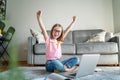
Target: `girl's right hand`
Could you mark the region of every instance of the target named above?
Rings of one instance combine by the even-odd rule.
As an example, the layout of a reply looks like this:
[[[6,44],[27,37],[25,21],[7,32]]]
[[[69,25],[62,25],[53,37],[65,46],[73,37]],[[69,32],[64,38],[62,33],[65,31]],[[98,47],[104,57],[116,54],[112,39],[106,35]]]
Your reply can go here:
[[[76,16],[73,16],[73,22],[77,21],[76,20]]]
[[[42,14],[43,13],[39,10],[37,13],[37,17],[39,18]]]

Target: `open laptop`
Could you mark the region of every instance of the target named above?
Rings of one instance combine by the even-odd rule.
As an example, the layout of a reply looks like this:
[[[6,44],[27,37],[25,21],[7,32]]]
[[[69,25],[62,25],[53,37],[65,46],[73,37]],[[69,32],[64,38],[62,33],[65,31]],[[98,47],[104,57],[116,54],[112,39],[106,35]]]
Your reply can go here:
[[[101,54],[83,54],[81,57],[81,58],[78,70],[75,72],[69,73],[71,72],[67,72],[60,74],[66,77],[75,79],[85,76],[92,74],[93,74],[99,59],[100,55]]]

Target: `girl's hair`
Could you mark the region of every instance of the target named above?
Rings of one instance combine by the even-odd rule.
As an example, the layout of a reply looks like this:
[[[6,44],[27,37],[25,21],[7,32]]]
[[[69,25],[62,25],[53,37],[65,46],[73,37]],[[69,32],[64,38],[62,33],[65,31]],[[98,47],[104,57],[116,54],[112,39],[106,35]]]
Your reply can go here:
[[[60,24],[57,23],[54,25],[53,26],[50,33],[50,38],[53,39],[53,33],[52,35],[54,28],[58,26],[59,27],[61,27],[62,31],[60,37],[57,38],[58,41],[63,41],[63,37],[64,33],[63,28]]]

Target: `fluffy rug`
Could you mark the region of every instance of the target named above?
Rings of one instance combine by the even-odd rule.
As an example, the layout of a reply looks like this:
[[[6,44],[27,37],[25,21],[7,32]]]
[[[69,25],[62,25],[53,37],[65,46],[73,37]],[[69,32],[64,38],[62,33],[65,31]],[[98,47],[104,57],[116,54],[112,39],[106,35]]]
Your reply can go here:
[[[47,72],[46,72],[44,67],[19,67],[19,68],[6,71],[0,73],[0,80],[12,80],[13,77],[15,80],[36,80],[34,79],[39,80],[43,80],[39,78],[43,78],[46,77],[50,74],[52,74]],[[94,70],[96,70],[94,73],[94,74],[83,77],[82,77],[79,79],[77,80],[120,80],[120,67],[98,67]]]

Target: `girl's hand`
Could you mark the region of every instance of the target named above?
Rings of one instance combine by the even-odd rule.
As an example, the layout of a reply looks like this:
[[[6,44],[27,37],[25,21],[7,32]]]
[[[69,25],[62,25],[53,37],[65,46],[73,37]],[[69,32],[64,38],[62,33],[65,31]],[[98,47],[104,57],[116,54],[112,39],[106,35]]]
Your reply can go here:
[[[37,12],[37,16],[38,18],[41,17],[42,13],[40,10]]]
[[[76,20],[76,16],[73,16],[73,22],[77,21]]]

